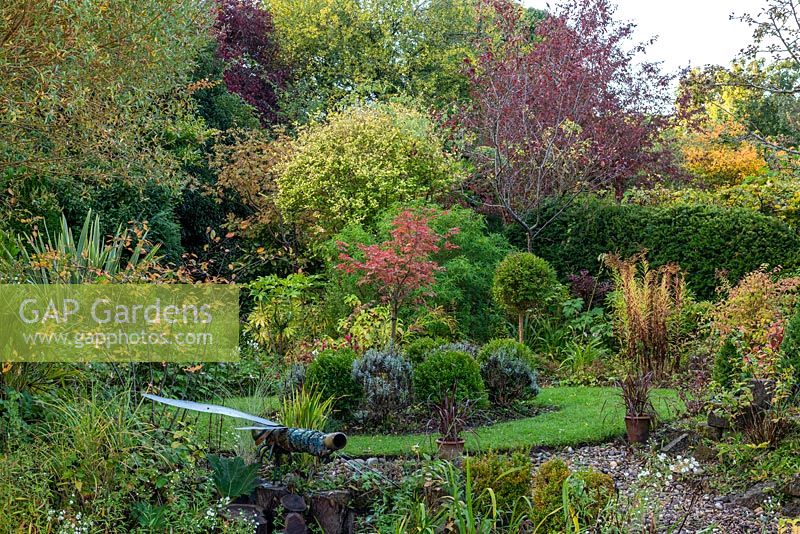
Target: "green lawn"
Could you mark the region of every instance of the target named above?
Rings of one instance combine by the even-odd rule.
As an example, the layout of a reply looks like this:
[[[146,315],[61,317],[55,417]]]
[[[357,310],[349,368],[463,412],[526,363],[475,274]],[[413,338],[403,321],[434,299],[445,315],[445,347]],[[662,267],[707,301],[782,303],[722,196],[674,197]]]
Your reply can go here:
[[[508,450],[538,445],[547,446],[567,446],[602,442],[624,434],[624,410],[616,388],[577,387],[559,387],[555,388],[543,388],[536,400],[539,405],[559,407],[557,411],[545,413],[535,417],[500,423],[479,429],[474,433],[465,434],[469,451],[489,450]],[[345,452],[354,456],[398,456],[412,453],[412,447],[417,446],[424,452],[433,452],[435,445],[435,436],[419,434],[402,436],[380,435],[366,436],[362,435],[350,436]],[[657,390],[653,398],[663,420],[673,418],[682,405],[673,390]]]
[[[624,434],[624,411],[617,389],[596,387],[556,387],[543,389],[535,402],[540,405],[558,407],[557,411],[547,412],[538,416],[495,424],[465,435],[468,451],[492,450],[506,450],[536,446],[562,446],[600,443]],[[413,454],[413,450],[417,445],[420,451],[429,453],[435,450],[435,435],[413,434],[409,435],[350,435],[344,452],[353,456],[397,456]],[[225,400],[224,405],[253,414],[274,412],[277,407],[277,397],[238,397]],[[654,402],[663,421],[671,419],[684,407],[673,390],[657,390],[654,395]],[[223,433],[222,445],[224,449],[233,449],[237,440],[235,435],[244,433],[233,429],[238,426],[248,426],[248,422],[222,417]],[[215,445],[219,421],[219,417],[199,413],[198,428],[202,436],[207,432],[209,417],[214,417],[212,424]]]

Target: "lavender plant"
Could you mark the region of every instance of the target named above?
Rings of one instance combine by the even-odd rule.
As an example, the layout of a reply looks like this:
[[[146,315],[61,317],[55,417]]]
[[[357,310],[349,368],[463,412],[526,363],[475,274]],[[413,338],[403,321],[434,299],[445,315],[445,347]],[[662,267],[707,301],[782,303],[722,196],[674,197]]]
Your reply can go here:
[[[383,419],[399,409],[405,408],[410,403],[411,397],[412,369],[410,363],[398,353],[392,350],[379,350],[371,349],[361,358],[353,361],[352,372],[353,380],[363,388],[364,394],[364,411],[368,418],[374,420]]]

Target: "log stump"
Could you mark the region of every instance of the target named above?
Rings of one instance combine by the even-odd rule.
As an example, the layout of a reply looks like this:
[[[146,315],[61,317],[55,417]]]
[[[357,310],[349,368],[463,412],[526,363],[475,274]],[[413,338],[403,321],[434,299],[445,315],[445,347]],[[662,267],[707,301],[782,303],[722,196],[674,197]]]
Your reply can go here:
[[[311,498],[311,516],[320,526],[325,534],[352,534],[354,531],[354,515],[352,511],[348,506],[351,494],[347,491],[328,491],[312,495]]]

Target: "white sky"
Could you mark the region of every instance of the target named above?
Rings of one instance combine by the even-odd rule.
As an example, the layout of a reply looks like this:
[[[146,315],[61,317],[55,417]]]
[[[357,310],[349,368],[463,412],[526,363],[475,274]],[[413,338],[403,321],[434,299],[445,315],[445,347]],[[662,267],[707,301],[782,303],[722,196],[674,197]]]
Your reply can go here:
[[[659,39],[649,48],[647,59],[651,61],[664,61],[664,71],[672,72],[686,66],[699,67],[708,64],[728,65],[738,52],[750,42],[752,31],[746,24],[729,18],[732,13],[741,14],[745,12],[755,14],[765,5],[765,0],[614,0],[618,7],[616,16],[619,20],[630,21],[637,25],[636,41],[642,41],[656,35]],[[545,8],[547,0],[524,0],[525,4],[532,7]]]

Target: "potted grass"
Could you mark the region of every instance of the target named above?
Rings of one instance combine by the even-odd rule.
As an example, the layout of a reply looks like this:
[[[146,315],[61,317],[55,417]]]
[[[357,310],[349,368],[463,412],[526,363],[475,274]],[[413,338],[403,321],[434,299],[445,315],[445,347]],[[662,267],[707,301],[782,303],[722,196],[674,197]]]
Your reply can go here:
[[[466,428],[468,419],[472,409],[471,401],[467,400],[457,400],[455,388],[446,393],[439,402],[433,405],[434,416],[429,425],[439,433],[440,437],[436,440],[440,458],[451,460],[459,458],[463,455],[465,442],[461,435]]]
[[[620,384],[622,398],[625,408],[625,419],[628,442],[633,443],[645,443],[649,437],[649,432],[655,413],[650,396],[653,385],[651,372],[646,374],[628,375]]]

